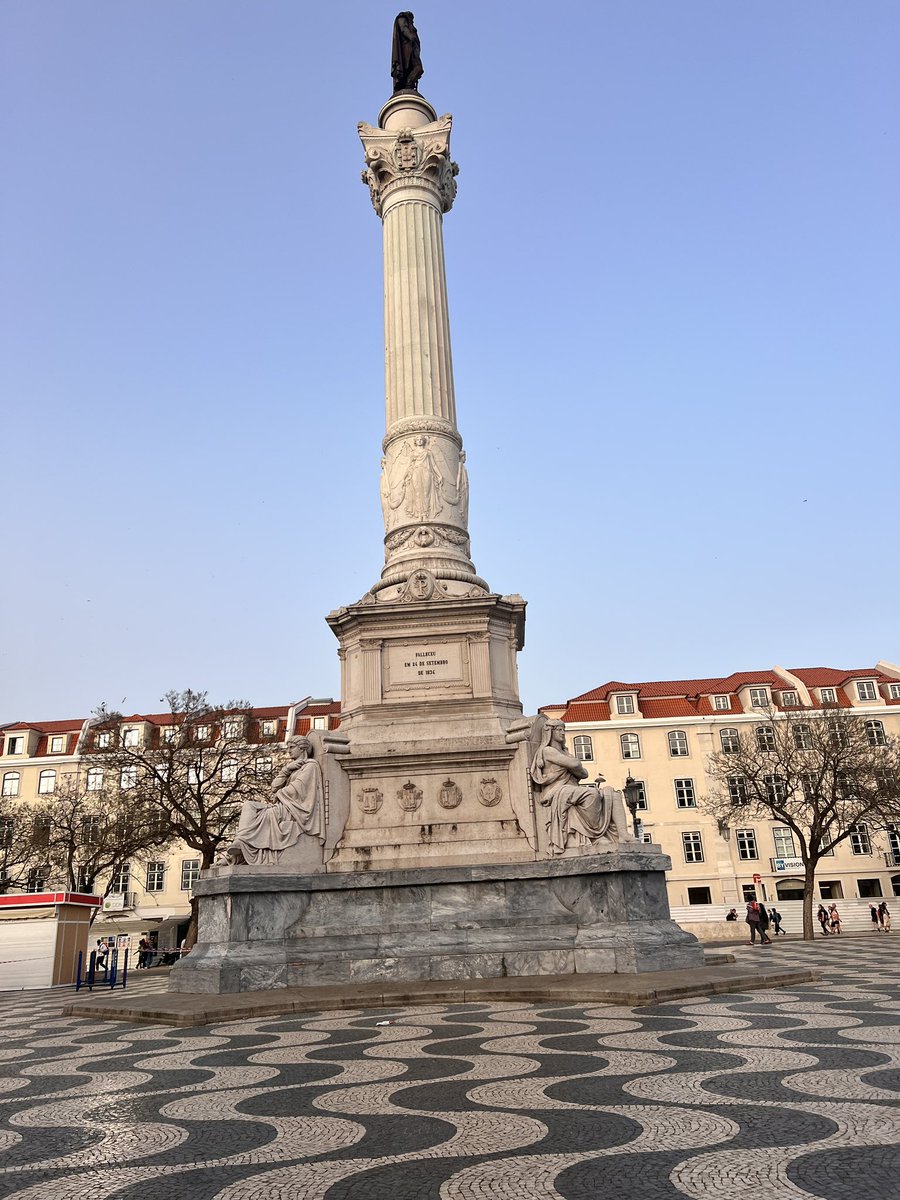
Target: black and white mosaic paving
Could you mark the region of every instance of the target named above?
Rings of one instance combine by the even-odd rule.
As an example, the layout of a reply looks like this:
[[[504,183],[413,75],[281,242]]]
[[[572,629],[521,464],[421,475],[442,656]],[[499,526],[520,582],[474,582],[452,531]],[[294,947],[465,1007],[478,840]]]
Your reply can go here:
[[[875,934],[871,938],[739,950],[825,970],[822,983],[641,1008],[487,1003],[265,1018],[186,1030],[61,1018],[59,997],[0,994],[0,1200],[175,1200],[527,1200],[558,1196],[566,1200],[691,1198],[889,1200],[900,1194],[900,940]]]

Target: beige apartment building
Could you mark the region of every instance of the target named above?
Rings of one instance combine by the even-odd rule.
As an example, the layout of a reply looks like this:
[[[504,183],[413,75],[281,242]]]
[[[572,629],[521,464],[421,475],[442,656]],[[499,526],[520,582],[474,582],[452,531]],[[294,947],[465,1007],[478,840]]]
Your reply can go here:
[[[124,865],[112,883],[92,929],[92,937],[102,937],[123,947],[133,946],[144,932],[161,948],[178,947],[187,927],[192,889],[201,869],[198,854],[177,843],[163,851]],[[22,815],[15,818],[27,820],[29,806],[51,799],[66,776],[77,776],[88,790],[104,785],[96,766],[88,770],[82,761],[84,749],[95,734],[89,717],[67,720],[16,722],[0,728],[0,786],[3,796],[20,802]],[[307,698],[293,704],[252,709],[247,732],[248,741],[259,746],[260,779],[268,778],[273,750],[295,733],[307,733],[311,729],[334,729],[340,724],[339,705],[335,700]],[[171,713],[134,714],[121,720],[121,738],[145,745],[158,744],[172,720]],[[27,881],[26,890],[39,894],[60,881],[46,879],[35,869]]]
[[[540,711],[565,720],[569,747],[593,775],[593,763],[612,785],[621,788],[629,775],[643,787],[639,810],[645,840],[660,844],[674,864],[667,880],[672,909],[690,905],[740,905],[750,897],[769,901],[802,899],[802,864],[790,830],[776,822],[759,820],[734,828],[720,828],[701,803],[712,787],[706,770],[709,754],[724,749],[733,732],[759,725],[763,711],[834,705],[857,712],[873,745],[900,734],[900,667],[881,661],[873,668],[843,670],[823,667],[739,672],[720,678],[669,680],[639,683],[608,682],[561,705],[544,705]],[[818,897],[825,900],[900,896],[900,830],[861,827],[826,858],[817,876]]]

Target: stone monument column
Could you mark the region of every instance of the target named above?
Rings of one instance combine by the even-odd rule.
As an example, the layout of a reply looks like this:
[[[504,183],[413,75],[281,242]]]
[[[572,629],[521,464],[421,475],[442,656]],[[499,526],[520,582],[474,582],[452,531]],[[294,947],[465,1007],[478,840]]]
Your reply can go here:
[[[484,595],[488,590],[471,563],[468,530],[468,477],[462,439],[457,429],[442,230],[443,214],[449,211],[455,198],[457,166],[450,158],[451,115],[438,116],[430,103],[413,90],[397,92],[381,109],[378,128],[363,122],[358,125],[367,163],[362,177],[369,187],[373,205],[383,223],[386,426],[383,447],[381,497],[385,529],[385,566],[370,594],[380,602],[395,600],[408,589],[422,600],[436,588],[444,596]]]

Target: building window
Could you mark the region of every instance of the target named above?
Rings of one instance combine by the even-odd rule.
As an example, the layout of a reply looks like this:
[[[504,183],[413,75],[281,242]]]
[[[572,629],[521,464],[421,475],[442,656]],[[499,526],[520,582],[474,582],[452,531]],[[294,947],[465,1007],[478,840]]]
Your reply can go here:
[[[799,774],[799,778],[804,798],[809,804],[814,802],[818,799],[819,782],[817,774],[811,771],[804,771]]]
[[[242,730],[242,724],[241,720],[232,718],[223,722],[222,732],[224,738],[231,740],[240,738]]]
[[[831,718],[828,725],[830,738],[832,746],[837,749],[841,749],[846,748],[849,742],[849,737],[848,732],[845,726],[839,718]]]
[[[896,825],[891,824],[887,826],[889,850],[892,859],[891,865],[896,865],[900,864],[900,832],[898,832]]]
[[[740,746],[739,731],[735,728],[725,728],[720,731],[720,739],[721,749],[723,753],[738,753]]]
[[[623,759],[630,760],[641,758],[641,750],[639,736],[634,733],[627,733],[620,736],[621,751]]]
[[[6,753],[9,755],[16,755],[24,753],[24,738],[20,736],[7,737],[7,746]]]
[[[886,746],[886,737],[882,721],[873,719],[865,721],[865,729],[868,741],[871,746]]]
[[[60,754],[65,752],[65,738],[62,736],[53,736],[50,740],[49,750],[53,754]]]
[[[187,782],[189,787],[198,787],[205,781],[205,775],[202,763],[194,762],[188,765],[187,776]]]
[[[802,750],[811,750],[813,747],[813,740],[811,728],[808,724],[794,724],[792,727],[792,735],[795,748]]]
[[[14,819],[9,817],[0,818],[0,849],[9,849],[12,844],[15,825]]]
[[[775,849],[775,856],[779,858],[795,858],[795,852],[793,834],[789,827],[783,827],[777,826],[772,829],[773,840]]]
[[[763,687],[750,688],[750,701],[751,707],[758,708],[766,708],[769,703],[769,696],[768,689]]]
[[[799,699],[797,691],[793,690],[786,690],[782,692],[782,703],[783,707],[798,707],[799,703]]]
[[[103,823],[99,817],[91,816],[87,816],[82,819],[81,826],[81,839],[82,845],[89,846],[97,845],[101,841],[103,832]]]
[[[181,881],[180,886],[182,891],[191,891],[193,888],[199,876],[200,870],[200,860],[196,859],[181,861]]]
[[[684,858],[686,863],[699,863],[704,861],[701,833],[697,831],[682,832],[682,838]]]
[[[123,894],[129,892],[130,874],[130,863],[125,862],[118,865],[113,874],[112,880],[110,888],[110,892],[116,894]]]
[[[635,711],[634,697],[629,695],[616,695],[616,710],[619,715],[632,715]]]
[[[745,861],[755,860],[759,858],[755,830],[751,828],[736,829],[735,836],[739,859]]]
[[[272,772],[272,758],[267,756],[260,756],[255,759],[254,768],[254,773],[257,778],[268,778]]]
[[[56,771],[51,769],[40,770],[37,791],[38,795],[48,795],[55,793],[56,781]]]
[[[900,683],[891,683],[889,686],[889,698],[894,699],[900,699]]]
[[[162,727],[161,734],[161,739],[164,744],[172,744],[176,741],[178,733],[178,727],[173,725]]]
[[[122,742],[123,746],[127,748],[135,748],[139,746],[140,738],[140,734],[138,728],[128,728],[123,731]]]
[[[210,726],[207,724],[200,724],[195,727],[195,740],[198,742],[207,742],[210,738]]]
[[[109,748],[111,740],[111,736],[109,731],[101,731],[96,734],[95,743],[96,747],[100,749],[105,749]]]
[[[771,804],[783,804],[786,797],[786,787],[784,778],[776,774],[771,774],[763,777],[767,801]]]
[[[712,903],[711,890],[708,886],[701,886],[699,887],[688,887],[687,891],[688,901],[688,905],[707,905]]]
[[[237,781],[238,763],[236,759],[224,759],[221,765],[221,779],[223,783],[233,783]]]
[[[37,847],[45,847],[49,846],[52,829],[52,818],[48,816],[39,816],[34,819],[32,830],[32,836],[34,843]]]
[[[836,702],[836,692],[834,688],[828,687],[824,687],[820,689],[820,699],[823,704],[832,704]]]
[[[327,728],[327,718],[323,716],[312,717],[311,728],[317,730],[323,730]]]
[[[30,869],[27,876],[26,891],[29,893],[39,893],[45,890],[47,882],[47,875],[43,872],[41,868],[36,867]]]
[[[593,761],[593,755],[592,740],[590,736],[586,735],[574,736],[573,742],[574,748],[574,756],[581,761]]]
[[[20,776],[19,772],[7,772],[3,775],[2,788],[2,797],[15,797],[19,795],[20,780]]]
[[[730,711],[731,705],[730,696],[719,694],[714,696],[713,697],[713,706],[716,711]]]
[[[851,827],[849,837],[851,850],[854,855],[871,855],[871,845],[867,826],[861,823]]]
[[[732,804],[739,805],[747,803],[749,798],[748,794],[746,778],[742,775],[730,775],[727,781],[729,798]]]
[[[276,722],[273,720],[263,720],[260,724],[260,732],[261,736],[266,737],[276,736]]]
[[[637,811],[648,811],[648,803],[646,793],[646,789],[644,781],[638,780],[633,780],[633,784],[638,790],[635,807]]]
[[[104,774],[102,768],[96,767],[88,768],[86,775],[86,787],[87,791],[94,792],[102,790],[103,786]]]
[[[693,779],[689,778],[679,778],[674,780],[674,785],[676,804],[679,809],[692,808],[696,808],[696,800]]]
[[[121,768],[120,772],[119,785],[121,790],[129,790],[134,788],[137,783],[137,765],[128,765]]]
[[[684,757],[689,755],[687,736],[683,731],[671,731],[668,735],[669,754],[673,757]]]
[[[152,861],[147,863],[146,874],[146,883],[145,890],[148,892],[162,892],[165,887],[165,869],[166,865],[164,861]]]
[[[774,728],[770,725],[756,726],[755,734],[756,734],[757,747],[760,751],[769,752],[775,751],[776,747],[776,742]]]
[[[873,701],[877,699],[877,693],[875,683],[871,681],[861,681],[856,684],[858,699],[861,701]]]

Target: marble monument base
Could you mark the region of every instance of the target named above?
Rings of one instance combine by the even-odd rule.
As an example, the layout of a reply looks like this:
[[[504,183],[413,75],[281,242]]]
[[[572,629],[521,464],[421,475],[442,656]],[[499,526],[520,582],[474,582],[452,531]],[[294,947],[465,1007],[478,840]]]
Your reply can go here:
[[[610,852],[545,861],[297,876],[278,868],[216,867],[194,885],[200,900],[198,945],[171,972],[169,989],[178,992],[224,993],[352,982],[432,980],[591,973],[634,973],[702,967],[704,959],[701,943],[670,920],[665,882],[670,860],[655,847],[641,845]]]

